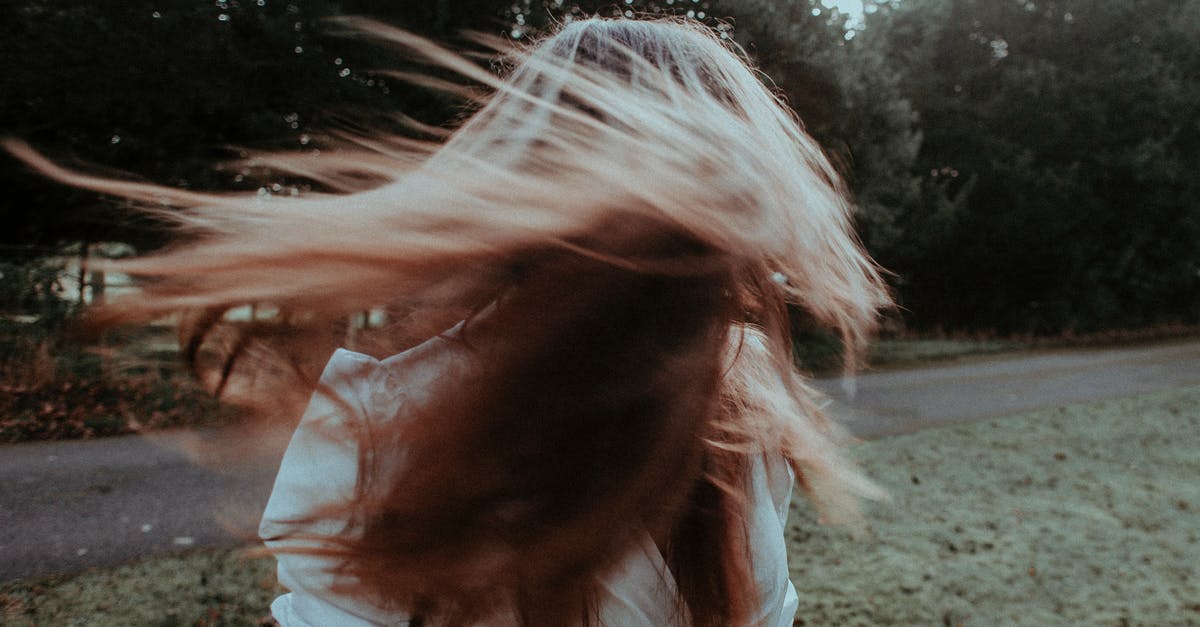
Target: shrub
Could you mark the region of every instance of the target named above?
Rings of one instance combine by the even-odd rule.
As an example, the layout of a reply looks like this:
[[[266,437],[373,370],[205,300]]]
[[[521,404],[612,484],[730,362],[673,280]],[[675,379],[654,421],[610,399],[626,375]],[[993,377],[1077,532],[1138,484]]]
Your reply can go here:
[[[42,259],[22,262],[0,262],[0,444],[33,440],[82,438],[129,433],[151,428],[213,424],[230,415],[186,375],[170,355],[131,359],[103,346],[84,347],[65,340],[66,332],[78,318],[79,306],[64,299],[62,286],[66,273],[62,264]]]

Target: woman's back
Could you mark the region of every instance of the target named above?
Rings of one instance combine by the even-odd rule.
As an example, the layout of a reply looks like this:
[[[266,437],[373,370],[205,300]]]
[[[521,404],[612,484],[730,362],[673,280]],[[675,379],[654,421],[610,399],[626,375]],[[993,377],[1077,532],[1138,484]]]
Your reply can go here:
[[[300,552],[296,549],[337,548],[336,540],[358,532],[349,518],[321,516],[323,512],[341,512],[357,498],[361,457],[403,456],[403,451],[377,451],[369,435],[392,421],[408,419],[410,406],[420,405],[435,380],[455,377],[470,349],[458,339],[458,328],[383,361],[342,349],[335,353],[320,378],[320,390],[309,405],[285,455],[259,531],[269,548],[279,551],[279,581],[291,591],[273,603],[272,612],[283,625],[358,625],[401,624],[411,616],[406,610],[380,608],[368,599],[335,592],[337,558]],[[779,450],[756,453],[746,490],[748,501],[748,544],[762,601],[750,625],[791,625],[798,599],[789,578],[783,532],[793,483],[791,471]],[[656,626],[689,625],[685,609],[679,605],[674,578],[654,540],[643,530],[635,544],[597,581],[598,624],[612,627],[639,625]],[[482,622],[487,625],[519,624],[510,611]]]

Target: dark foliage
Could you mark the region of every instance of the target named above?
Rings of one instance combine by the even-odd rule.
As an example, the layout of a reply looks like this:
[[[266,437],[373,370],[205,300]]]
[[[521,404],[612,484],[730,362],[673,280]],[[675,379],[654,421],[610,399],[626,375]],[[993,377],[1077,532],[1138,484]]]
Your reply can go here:
[[[516,0],[311,0],[224,0],[202,4],[183,0],[139,0],[106,5],[73,0],[14,0],[0,5],[0,57],[8,61],[0,79],[0,134],[22,138],[62,162],[183,187],[215,189],[303,188],[303,181],[266,180],[212,164],[236,157],[242,148],[311,150],[330,128],[389,128],[388,114],[397,111],[436,125],[459,117],[461,104],[370,72],[412,63],[389,51],[331,34],[324,17],[367,14],[461,47],[460,31],[473,30],[525,41],[552,23],[598,14],[676,14],[711,23],[741,44],[775,82],[846,176],[858,203],[860,230],[869,248],[892,270],[910,328],[1055,334],[1200,321],[1200,220],[1193,164],[1200,160],[1200,7],[1189,0],[1026,0],[914,0],[869,2],[865,29],[811,0]],[[64,242],[127,241],[143,250],[163,243],[162,229],[95,195],[49,184],[0,156],[0,242],[14,259],[42,256]]]
[[[916,326],[1008,332],[1060,333],[1196,322],[1200,313],[1200,214],[1196,200],[1200,179],[1189,169],[1200,157],[1200,15],[1200,6],[1186,0],[1097,0],[1002,2],[987,0],[905,0],[870,23],[862,38],[893,61],[903,93],[920,116],[923,139],[914,169],[920,185],[920,198],[898,212],[894,239],[879,243],[876,253],[902,278],[899,292]]]

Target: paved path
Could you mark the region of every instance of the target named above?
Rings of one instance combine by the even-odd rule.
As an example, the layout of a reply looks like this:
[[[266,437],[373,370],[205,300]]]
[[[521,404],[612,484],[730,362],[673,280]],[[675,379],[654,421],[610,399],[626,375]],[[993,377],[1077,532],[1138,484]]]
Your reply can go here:
[[[854,395],[848,395],[844,380],[822,380],[817,385],[835,400],[830,410],[854,434],[867,439],[906,433],[924,428],[1080,402],[1129,396],[1166,388],[1200,384],[1200,342],[1192,340],[1132,348],[1075,350],[970,360],[916,368],[863,374],[853,379]]]
[[[180,431],[151,437],[125,436],[86,441],[44,442],[0,447],[0,581],[78,570],[191,547],[224,546],[253,538],[257,518],[265,504],[279,461],[278,457],[247,463],[228,458],[218,465],[196,465],[185,452],[201,434]]]
[[[247,539],[269,492],[279,456],[245,455],[230,450],[218,466],[198,467],[182,452],[204,434],[181,432],[153,437],[124,437],[82,442],[52,442],[0,447],[0,581],[76,570],[192,546],[227,545],[239,541],[239,534],[229,532],[231,520]],[[1073,351],[983,359],[861,375],[855,380],[857,392],[850,401],[837,379],[817,383],[836,399],[831,409],[857,435],[868,438],[904,433],[927,427],[1088,400],[1119,397],[1170,387],[1200,384],[1200,342],[1184,342],[1129,349]],[[273,434],[267,447],[281,451],[287,434]],[[230,504],[241,504],[241,512],[228,509]]]

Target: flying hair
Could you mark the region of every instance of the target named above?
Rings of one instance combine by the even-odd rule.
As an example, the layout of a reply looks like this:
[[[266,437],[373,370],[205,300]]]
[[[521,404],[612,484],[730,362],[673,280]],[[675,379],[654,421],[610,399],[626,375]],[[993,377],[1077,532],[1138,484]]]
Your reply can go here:
[[[836,451],[842,437],[793,366],[787,306],[795,306],[842,334],[851,370],[889,299],[878,269],[854,235],[846,189],[820,148],[735,46],[694,21],[590,19],[571,23],[534,46],[513,50],[479,37],[505,56],[513,70],[505,77],[409,32],[361,19],[339,19],[334,28],[406,51],[425,64],[470,82],[478,110],[450,134],[427,128],[412,136],[350,136],[319,155],[265,154],[251,161],[313,182],[318,190],[294,197],[194,192],[67,171],[18,142],[5,145],[46,177],[138,202],[183,234],[183,243],[143,257],[112,262],[108,268],[143,279],[141,292],[93,313],[99,324],[146,319],[177,311],[201,312],[192,343],[200,346],[221,323],[219,313],[241,304],[267,304],[327,322],[375,307],[403,313],[391,339],[397,347],[467,317],[459,339],[469,349],[457,380],[435,384],[414,415],[364,442],[364,469],[371,473],[347,511],[359,530],[326,551],[345,559],[340,573],[351,591],[452,624],[465,624],[511,610],[526,625],[589,623],[594,583],[646,528],[658,540],[679,584],[680,604],[696,625],[741,624],[757,598],[741,522],[749,458],[766,450],[782,450],[806,491],[830,521],[854,518],[858,498],[882,494]],[[426,88],[459,93],[462,84],[410,73],[403,79]],[[552,479],[567,467],[579,481],[565,486]],[[403,447],[404,467],[380,462]],[[247,342],[228,341],[241,355]]]

